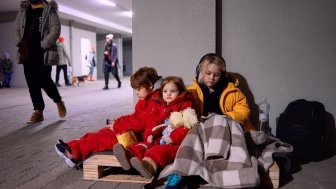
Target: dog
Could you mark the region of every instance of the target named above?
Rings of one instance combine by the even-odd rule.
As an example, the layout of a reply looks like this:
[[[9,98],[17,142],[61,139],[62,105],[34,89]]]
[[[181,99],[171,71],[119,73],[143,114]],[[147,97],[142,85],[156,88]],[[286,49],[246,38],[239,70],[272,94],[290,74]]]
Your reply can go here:
[[[87,77],[89,76],[85,75],[82,75],[84,76],[73,76],[71,82],[72,80],[72,84],[74,87],[78,87],[80,82],[86,82],[87,81]]]

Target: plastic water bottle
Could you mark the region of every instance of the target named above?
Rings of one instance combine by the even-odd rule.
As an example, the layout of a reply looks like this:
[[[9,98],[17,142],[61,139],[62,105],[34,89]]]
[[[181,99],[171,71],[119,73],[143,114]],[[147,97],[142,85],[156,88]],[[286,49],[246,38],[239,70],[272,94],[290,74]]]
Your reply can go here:
[[[263,98],[261,102],[259,104],[259,114],[260,128],[258,129],[262,130],[262,127],[263,123],[267,123],[269,119],[269,116],[270,104],[268,103],[266,98]]]

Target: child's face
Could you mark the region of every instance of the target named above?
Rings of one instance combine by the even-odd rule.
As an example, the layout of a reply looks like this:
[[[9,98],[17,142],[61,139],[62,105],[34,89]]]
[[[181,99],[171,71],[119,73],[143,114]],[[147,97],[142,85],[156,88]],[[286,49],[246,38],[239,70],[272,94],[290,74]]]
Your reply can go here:
[[[220,67],[214,64],[210,64],[207,68],[206,67],[202,74],[202,80],[204,84],[208,87],[212,89],[218,82],[220,80],[222,71],[221,73]]]
[[[162,92],[163,100],[168,104],[172,102],[174,100],[179,96],[180,92],[178,89],[178,87],[172,82],[170,82],[166,84],[163,88]]]
[[[140,87],[140,89],[135,89],[135,92],[137,96],[140,100],[144,100],[152,91],[152,88],[148,89],[147,89],[144,87]]]

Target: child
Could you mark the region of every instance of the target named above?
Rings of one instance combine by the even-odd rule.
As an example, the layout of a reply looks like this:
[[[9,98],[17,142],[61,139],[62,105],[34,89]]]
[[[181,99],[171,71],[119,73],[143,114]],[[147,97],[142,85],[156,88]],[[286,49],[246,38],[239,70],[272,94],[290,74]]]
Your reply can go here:
[[[187,127],[180,127],[175,129],[170,135],[163,138],[167,145],[160,145],[159,141],[162,135],[162,128],[152,132],[153,127],[154,127],[161,123],[170,116],[170,113],[184,110],[184,109],[192,107],[192,99],[190,94],[186,92],[186,89],[182,79],[178,77],[171,76],[164,79],[161,85],[160,92],[160,96],[152,99],[154,106],[147,120],[147,124],[146,129],[151,133],[147,138],[147,143],[141,143],[125,148],[119,144],[114,145],[114,154],[125,170],[125,166],[129,169],[131,165],[145,177],[150,178],[154,175],[158,167],[162,167],[173,161],[178,148],[188,131]]]
[[[125,132],[131,129],[138,135],[142,134],[144,132],[144,128],[142,126],[142,121],[146,115],[149,100],[158,93],[158,89],[162,79],[157,73],[155,69],[150,67],[143,67],[138,70],[132,75],[130,79],[131,85],[139,99],[135,107],[135,111],[133,114],[129,115],[122,116],[115,120],[107,124],[105,128],[102,129],[95,133],[87,133],[78,140],[73,140],[67,143],[63,142],[62,140],[58,140],[58,144],[55,145],[55,149],[58,155],[63,158],[70,167],[74,167],[80,162],[84,160],[91,154],[96,152],[108,150],[112,150],[113,145],[117,143],[116,134]]]
[[[238,87],[239,81],[232,75],[227,74],[225,60],[219,55],[212,53],[208,53],[201,58],[199,63],[196,68],[196,77],[191,86],[188,87],[188,91],[191,93],[195,100],[195,105],[198,116],[206,116],[211,113],[216,113],[220,115],[226,115],[235,120],[242,122],[245,131],[256,130],[249,120],[250,110],[245,96]],[[175,174],[170,174],[168,177],[167,188],[181,188],[180,184],[182,183],[182,176]],[[185,157],[185,159],[191,159],[194,157]],[[182,147],[179,153],[184,150]]]
[[[90,49],[85,56],[85,60],[87,61],[87,66],[89,70],[88,75],[87,73],[87,77],[88,81],[94,81],[93,76],[94,69],[96,66],[96,56],[95,47],[93,46],[91,46]]]
[[[1,60],[2,64],[1,62],[3,68],[4,78],[4,87],[10,88],[11,87],[10,84],[12,76],[13,70],[13,63],[8,52],[4,52],[3,59]],[[1,77],[0,81],[2,79]]]
[[[213,53],[210,53],[203,56],[200,61],[196,69],[196,78],[193,82],[191,86],[188,87],[188,91],[191,93],[195,100],[196,109],[198,116],[206,116],[211,113],[216,113],[222,115],[227,115],[233,119],[242,122],[244,126],[244,130],[255,130],[254,126],[253,126],[249,120],[250,111],[247,100],[245,96],[238,87],[239,83],[238,79],[232,74],[227,74],[226,69],[226,64],[224,59],[220,56]]]

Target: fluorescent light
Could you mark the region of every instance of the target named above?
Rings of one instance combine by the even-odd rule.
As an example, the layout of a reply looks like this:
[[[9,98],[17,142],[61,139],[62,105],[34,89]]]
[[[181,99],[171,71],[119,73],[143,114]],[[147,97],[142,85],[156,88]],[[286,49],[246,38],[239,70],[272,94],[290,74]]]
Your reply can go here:
[[[109,0],[97,0],[100,2],[105,5],[111,6],[114,7],[117,5],[115,3]]]
[[[111,28],[120,30],[127,33],[132,34],[132,29],[115,23],[110,21],[105,20],[100,18],[83,12],[73,9],[69,7],[64,6],[58,3],[59,11],[63,13],[89,21],[97,24],[102,25],[107,28]]]
[[[133,12],[131,11],[124,11],[123,14],[125,16],[132,18],[133,14]]]

